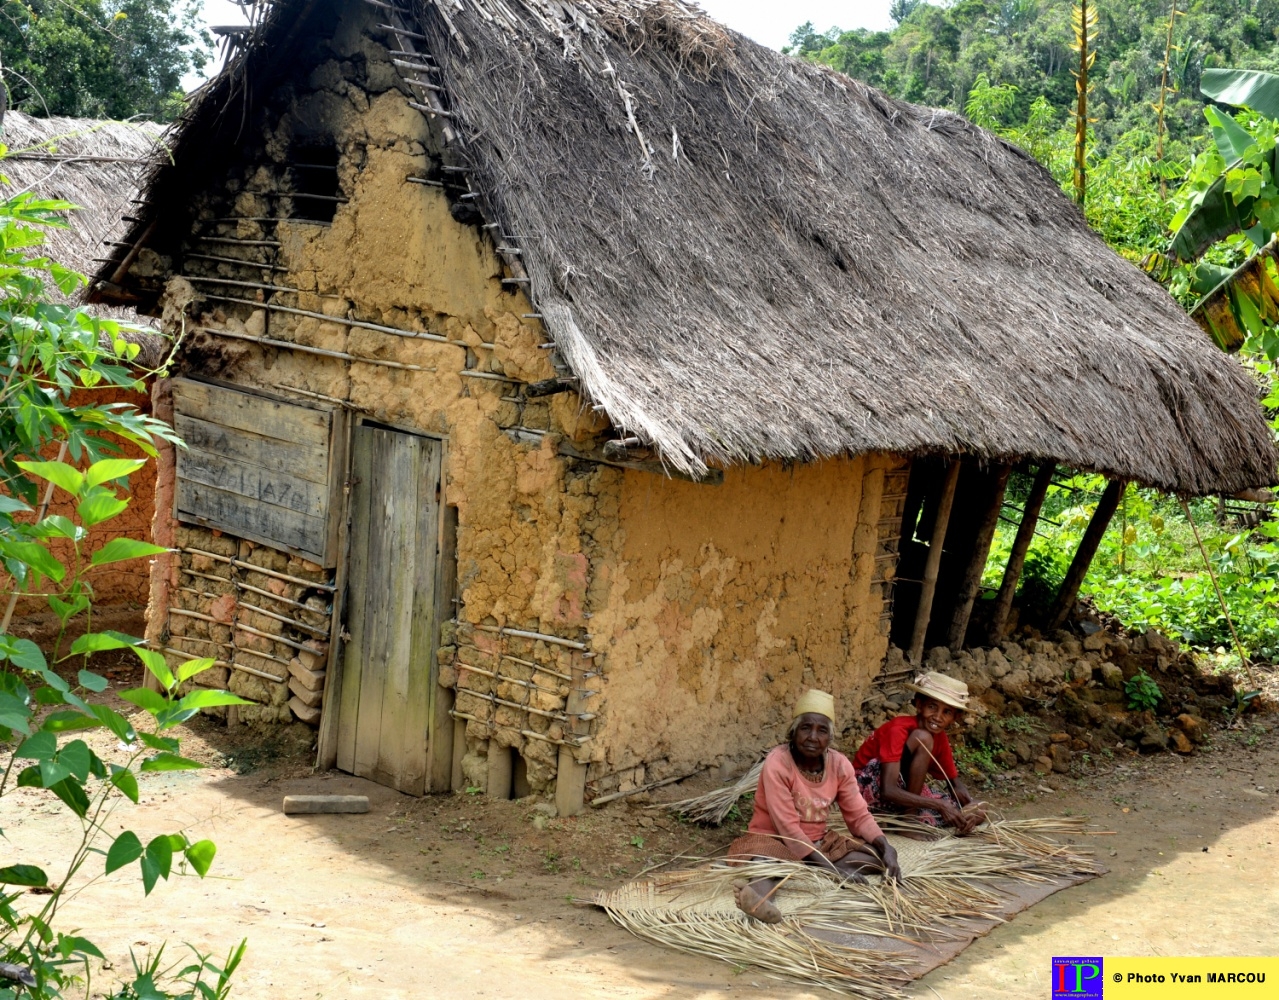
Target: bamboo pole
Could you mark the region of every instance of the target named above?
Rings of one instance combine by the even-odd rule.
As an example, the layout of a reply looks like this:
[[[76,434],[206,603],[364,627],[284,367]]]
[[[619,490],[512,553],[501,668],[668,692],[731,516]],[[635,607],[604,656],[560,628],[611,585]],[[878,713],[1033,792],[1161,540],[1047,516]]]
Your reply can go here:
[[[1110,522],[1118,508],[1121,496],[1126,486],[1126,480],[1116,479],[1109,482],[1101,498],[1064,579],[1046,625],[1049,631],[1059,628],[1064,624],[1074,606],[1080,588]]]
[[[1187,501],[1183,498],[1179,497],[1185,515],[1192,528],[1198,546],[1232,636],[1241,659],[1241,663],[1248,675],[1251,686],[1255,689],[1257,685],[1250,661],[1238,636],[1214,570],[1197,528],[1193,515]]]
[[[961,460],[957,455],[951,462],[943,482],[922,580],[919,602],[916,614],[908,657],[912,665],[919,666],[922,662],[925,639],[929,624],[944,541],[961,466]]]
[[[993,645],[1003,639],[1012,603],[1035,531],[1046,494],[1056,470],[1055,463],[1045,462],[1038,469],[1025,505],[1022,519],[1015,537],[999,592],[996,599],[988,636],[988,641]]]
[[[948,645],[952,652],[958,652],[963,647],[973,606],[981,585],[981,581],[1001,512],[1011,465],[1004,464],[995,468],[991,498],[975,539],[973,552],[959,589],[948,637]]]

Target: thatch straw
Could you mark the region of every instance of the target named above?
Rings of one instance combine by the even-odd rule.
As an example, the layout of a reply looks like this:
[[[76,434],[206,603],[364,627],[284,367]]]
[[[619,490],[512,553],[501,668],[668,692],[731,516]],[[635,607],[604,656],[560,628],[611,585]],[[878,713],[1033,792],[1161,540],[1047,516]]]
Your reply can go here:
[[[668,803],[662,803],[652,807],[667,810],[693,822],[705,823],[709,825],[720,825],[728,815],[741,797],[756,790],[763,765],[762,760],[753,765],[744,775],[732,782],[703,795]]]
[[[961,939],[1002,918],[999,911],[1016,883],[1072,880],[1097,874],[1101,869],[1089,858],[1047,838],[1046,833],[1082,833],[1081,819],[991,821],[974,836],[959,838],[899,819],[886,824],[894,830],[929,837],[921,841],[892,836],[904,877],[900,884],[873,877],[865,883],[839,882],[823,871],[800,863],[769,860],[743,866],[712,862],[635,881],[597,896],[595,901],[619,924],[648,941],[738,964],[754,965],[766,973],[858,997],[896,997],[909,977],[909,944]],[[772,900],[783,913],[783,923],[769,926],[751,920],[736,908],[731,887],[744,878],[785,880]]]
[[[9,152],[0,169],[11,184],[0,191],[6,197],[28,190],[39,197],[65,200],[79,207],[69,218],[70,228],[45,230],[49,257],[63,265],[88,275],[99,267],[93,259],[107,257],[105,240],[120,239],[127,226],[120,218],[131,210],[130,200],[137,195],[139,182],[162,154],[158,141],[162,127],[150,122],[120,122],[60,117],[35,118],[11,110],[4,115],[0,135]]]
[[[681,0],[409,0],[437,64],[450,127],[462,137],[449,154],[468,167],[483,215],[519,246],[536,308],[590,401],[601,406],[619,432],[653,446],[671,467],[696,474],[712,463],[798,460],[869,451],[969,453],[991,459],[1052,460],[1194,495],[1272,483],[1277,454],[1251,383],[1157,284],[1105,247],[1047,173],[1025,154],[951,113],[904,104],[828,70],[782,56],[727,30]],[[247,128],[274,129],[264,112],[278,84],[313,70],[289,59],[320,50],[308,41],[334,31],[330,7],[280,0],[198,102],[177,138],[176,167],[157,171],[131,241],[160,219],[152,244],[163,254],[177,251],[191,220],[183,216],[193,185],[222,184]]]

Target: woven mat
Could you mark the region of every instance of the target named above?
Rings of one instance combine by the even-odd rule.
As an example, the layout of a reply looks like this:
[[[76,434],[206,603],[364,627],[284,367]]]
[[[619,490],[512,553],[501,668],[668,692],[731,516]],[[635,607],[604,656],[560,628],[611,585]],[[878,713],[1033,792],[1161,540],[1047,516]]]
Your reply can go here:
[[[859,997],[902,997],[900,987],[955,957],[977,937],[1058,890],[1100,875],[1105,870],[1083,854],[1032,834],[1015,823],[992,824],[993,834],[969,838],[942,837],[928,842],[890,835],[905,878],[899,889],[872,877],[866,885],[841,883],[813,867],[787,861],[730,866],[720,861],[640,879],[597,895],[595,900],[617,923],[648,941],[753,967],[766,974]],[[751,878],[770,876],[785,879],[772,899],[786,919],[779,925],[765,925],[746,917],[735,905],[732,883],[748,873]]]

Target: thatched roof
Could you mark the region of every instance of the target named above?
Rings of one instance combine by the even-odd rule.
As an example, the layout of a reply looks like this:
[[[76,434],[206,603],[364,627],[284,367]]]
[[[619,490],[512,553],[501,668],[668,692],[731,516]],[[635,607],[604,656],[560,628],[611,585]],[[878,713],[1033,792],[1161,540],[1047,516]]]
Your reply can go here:
[[[1275,481],[1276,451],[1248,376],[1213,344],[1158,285],[1105,247],[1047,173],[1022,152],[953,114],[900,103],[841,75],[780,55],[724,28],[679,0],[413,0],[414,20],[439,68],[457,161],[470,167],[483,214],[517,239],[533,297],[563,358],[618,429],[652,444],[673,467],[695,473],[706,464],[802,459],[869,451],[968,453],[990,458],[1048,458],[1188,493],[1228,492]],[[220,130],[242,128],[242,114],[219,114],[250,80],[264,93],[263,74],[282,71],[300,17],[325,6],[280,0],[199,102],[175,142],[176,167],[157,171],[143,218],[161,218]]]
[[[150,122],[131,123],[60,117],[36,118],[14,111],[5,112],[0,128],[0,138],[9,150],[0,170],[9,180],[6,197],[27,190],[41,197],[63,199],[80,207],[71,217],[71,228],[46,230],[48,255],[59,263],[88,275],[98,270],[94,258],[108,257],[104,241],[121,239],[128,225],[121,218],[129,213],[143,176],[163,153],[158,141],[163,127]]]

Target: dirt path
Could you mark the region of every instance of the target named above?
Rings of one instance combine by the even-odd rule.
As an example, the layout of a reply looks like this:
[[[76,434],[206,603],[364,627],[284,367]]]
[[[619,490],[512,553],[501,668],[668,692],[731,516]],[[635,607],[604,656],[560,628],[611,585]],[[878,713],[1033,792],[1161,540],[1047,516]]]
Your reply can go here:
[[[572,902],[676,852],[711,853],[736,831],[703,831],[627,806],[549,823],[530,806],[459,795],[417,801],[347,776],[295,777],[303,744],[286,742],[256,753],[275,762],[243,776],[226,767],[192,773],[143,776],[143,802],[120,808],[112,823],[148,837],[181,825],[219,842],[214,879],[183,878],[159,887],[144,908],[137,878],[117,872],[72,901],[67,914],[92,937],[117,943],[116,970],[127,969],[127,946],[143,953],[167,939],[221,952],[244,935],[251,946],[235,995],[246,1000],[357,997],[699,997],[721,992],[763,997],[811,995],[730,966],[649,946],[612,925],[603,914]],[[1279,840],[1279,753],[1269,721],[1242,733],[1219,733],[1212,751],[1187,760],[1170,755],[1124,758],[1111,771],[1076,779],[1052,778],[1063,790],[1042,792],[1037,780],[1004,782],[994,798],[1011,814],[1082,813],[1116,835],[1087,838],[1113,870],[1109,876],[1058,894],[984,938],[916,986],[921,998],[1046,996],[1048,963],[1053,954],[1267,954],[1275,952],[1273,928],[1279,919],[1279,882],[1273,874],[1273,843]],[[22,790],[0,808],[0,824],[25,861],[53,862],[72,833],[64,811],[43,804],[42,792]],[[283,794],[300,790],[369,793],[374,810],[366,816],[284,817],[279,808]],[[221,731],[200,726],[185,749],[216,756],[208,737]]]

